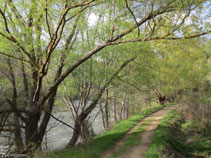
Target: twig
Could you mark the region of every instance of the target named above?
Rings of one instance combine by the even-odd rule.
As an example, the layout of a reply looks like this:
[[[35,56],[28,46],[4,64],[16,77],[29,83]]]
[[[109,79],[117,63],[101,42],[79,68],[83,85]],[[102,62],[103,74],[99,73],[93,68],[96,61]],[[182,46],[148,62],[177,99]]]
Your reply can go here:
[[[10,58],[11,58],[22,61],[29,63],[31,63],[29,61],[15,57],[11,55],[4,53],[0,51],[0,55],[1,54]]]

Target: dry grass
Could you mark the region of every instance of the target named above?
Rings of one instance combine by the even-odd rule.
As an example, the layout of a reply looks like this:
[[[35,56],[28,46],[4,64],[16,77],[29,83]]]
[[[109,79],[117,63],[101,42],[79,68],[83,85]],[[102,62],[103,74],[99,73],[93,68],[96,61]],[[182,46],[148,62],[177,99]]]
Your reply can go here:
[[[201,92],[195,92],[190,94],[183,98],[182,103],[183,107],[182,112],[187,119],[190,120],[197,121],[199,124],[201,129],[211,129],[211,97],[209,93],[205,91]]]

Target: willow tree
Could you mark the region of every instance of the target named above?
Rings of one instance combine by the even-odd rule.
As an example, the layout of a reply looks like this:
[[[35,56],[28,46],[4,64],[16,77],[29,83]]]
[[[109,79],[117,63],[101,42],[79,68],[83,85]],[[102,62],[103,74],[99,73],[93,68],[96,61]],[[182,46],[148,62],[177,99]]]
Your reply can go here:
[[[199,10],[204,7],[203,3],[207,1],[196,1],[188,0],[184,1],[178,0],[153,1],[149,0],[145,1],[113,1],[89,0],[81,1],[77,0],[71,1],[64,0],[60,1],[52,0],[41,1],[29,0],[25,1],[17,0],[2,0],[0,3],[0,14],[1,18],[0,25],[0,52],[3,57],[10,58],[16,61],[11,64],[18,64],[21,73],[14,73],[16,78],[21,76],[23,84],[19,87],[15,86],[18,92],[23,92],[25,107],[22,111],[19,108],[19,102],[15,103],[11,95],[5,98],[10,108],[1,110],[1,113],[15,112],[20,121],[24,122],[24,130],[25,139],[21,140],[25,142],[27,148],[31,148],[31,144],[35,144],[36,148],[40,146],[47,126],[54,103],[58,87],[74,70],[87,60],[107,46],[116,45],[123,43],[136,42],[142,42],[165,39],[174,40],[184,38],[194,38],[211,32],[206,27],[201,30],[196,30],[192,24],[185,23],[186,21],[194,10]],[[99,23],[104,21],[105,27],[97,27],[95,31],[96,33],[105,35],[103,39],[96,40],[94,44],[86,50],[85,54],[76,59],[71,64],[67,64],[67,56],[72,53],[80,53],[82,51],[77,47],[77,43],[81,41],[81,36],[78,36],[78,27],[88,20],[87,16],[93,11]],[[105,88],[100,92],[104,93]],[[95,106],[89,109],[90,112]],[[41,117],[42,112],[45,114]],[[86,114],[83,119],[88,115]]]

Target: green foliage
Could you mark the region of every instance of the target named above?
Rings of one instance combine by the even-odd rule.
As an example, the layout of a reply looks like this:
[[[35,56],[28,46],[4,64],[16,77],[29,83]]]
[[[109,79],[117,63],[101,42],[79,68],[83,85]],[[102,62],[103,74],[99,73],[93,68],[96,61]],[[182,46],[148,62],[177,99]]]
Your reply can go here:
[[[119,67],[126,60],[137,54],[140,54],[135,61],[117,76],[127,83],[131,83],[145,92],[144,94],[152,100],[151,93],[155,89],[164,95],[169,95],[176,92],[181,89],[192,88],[199,85],[209,76],[208,71],[210,66],[208,57],[210,53],[209,41],[206,45],[202,52],[202,48],[206,42],[198,40],[194,40],[147,42],[148,41],[165,37],[171,37],[195,35],[211,28],[208,20],[203,28],[200,23],[203,14],[199,12],[205,8],[204,2],[209,1],[199,0],[184,1],[178,0],[166,0],[128,1],[128,7],[124,0],[112,1],[104,1],[98,0],[88,5],[84,5],[85,1],[48,0],[0,0],[0,7],[1,11],[0,20],[0,46],[1,58],[0,67],[1,71],[0,78],[0,85],[5,93],[5,97],[12,98],[11,79],[8,74],[9,67],[5,59],[10,58],[14,69],[16,84],[16,88],[18,92],[17,105],[25,106],[29,103],[37,102],[42,103],[41,107],[45,104],[41,100],[50,92],[48,96],[51,96],[54,87],[57,91],[57,95],[55,101],[52,105],[64,105],[63,98],[67,96],[71,100],[77,99],[81,92],[86,90],[88,84],[91,88],[90,93],[87,100],[92,100],[99,90]],[[136,107],[139,102],[139,97],[136,90],[126,84],[122,84],[118,79],[114,79],[108,88],[115,87],[117,104],[122,101],[121,95],[127,94],[126,99],[132,110],[136,112]],[[190,23],[180,23],[188,12],[190,8],[194,8],[195,13],[191,14]],[[128,40],[135,41],[140,40],[140,42],[131,42],[120,45],[114,43]],[[91,15],[95,17],[96,22],[93,24],[89,23]],[[144,115],[150,114],[153,110],[149,109],[141,113]],[[56,76],[58,68],[62,68],[60,77]],[[118,139],[122,135],[120,130],[120,135],[113,136],[114,140]],[[56,81],[60,81],[57,89],[57,85],[53,86]],[[73,68],[68,73],[64,73],[69,68]],[[42,109],[37,108],[39,112],[42,113]],[[141,25],[137,27],[137,20]],[[91,52],[91,56],[85,57]],[[129,122],[125,121],[126,127]],[[157,12],[159,14],[153,17]],[[124,133],[126,128],[121,132]],[[142,2],[146,2],[144,6]],[[92,2],[88,0],[85,2]]]
[[[131,80],[134,85],[138,85],[139,87],[143,87],[142,89],[149,93],[155,91],[160,93],[164,96],[169,96],[173,94],[176,94],[179,90],[184,89],[190,89],[196,87],[207,80],[207,76],[209,75],[209,66],[206,62],[205,55],[203,52],[202,46],[198,45],[198,40],[192,39],[193,40],[169,41],[162,41],[154,42],[147,46],[144,50],[144,54],[139,56],[141,57],[136,60],[136,64],[133,69],[134,73],[131,76]]]
[[[211,92],[211,87],[208,82],[204,83],[202,82],[199,86],[192,90],[187,90],[185,95],[183,96],[182,101],[184,104],[184,112],[185,116],[189,118],[192,121],[196,123],[199,129],[200,130],[204,132],[209,132],[211,127],[211,116],[210,101],[211,95],[210,90]]]
[[[153,158],[151,157],[161,158],[165,155],[169,155],[173,154],[173,153],[177,155],[181,154],[186,157],[192,157],[196,156],[202,157],[207,156],[211,154],[210,147],[211,149],[211,139],[210,134],[203,133],[200,129],[199,127],[199,123],[198,122],[190,121],[183,121],[181,120],[181,116],[174,110],[166,116],[164,118],[159,125],[154,136],[153,136],[150,148],[145,156],[147,158]],[[198,133],[194,135],[190,133]]]
[[[94,139],[90,142],[81,147],[77,147],[70,149],[65,149],[64,151],[60,151],[47,154],[49,158],[67,158],[71,156],[71,157],[76,158],[91,158],[95,157],[96,158],[100,156],[100,154],[111,146],[116,142],[122,138],[126,133],[126,132],[134,126],[141,120],[146,116],[154,112],[163,108],[163,106],[155,106],[157,107],[153,107],[145,109],[139,113],[133,116],[126,120],[123,120],[118,123],[110,130],[93,138]],[[124,148],[135,144],[134,139],[137,135],[135,133],[127,142]],[[140,132],[142,131],[142,127],[136,130],[138,131],[136,132]],[[118,151],[121,153],[122,149],[121,151]]]
[[[179,115],[174,111],[172,111],[164,117],[164,118],[160,123],[157,128],[155,134],[152,139],[150,147],[148,151],[145,156],[147,158],[151,158],[153,157],[158,158],[162,158],[162,154],[161,152],[165,150],[171,144],[169,143],[173,143],[174,147],[179,147],[181,146],[177,146],[179,141],[171,131],[172,130],[168,127],[172,124],[178,119]]]

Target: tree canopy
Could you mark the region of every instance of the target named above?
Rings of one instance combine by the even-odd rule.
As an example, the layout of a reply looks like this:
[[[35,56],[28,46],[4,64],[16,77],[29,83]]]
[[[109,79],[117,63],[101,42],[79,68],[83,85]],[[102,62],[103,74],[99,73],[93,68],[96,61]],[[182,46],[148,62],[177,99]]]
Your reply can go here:
[[[71,105],[75,123],[74,127],[70,127],[75,131],[69,142],[70,147],[75,145],[82,130],[82,124],[101,101],[105,104],[104,116],[109,116],[107,108],[110,96],[114,111],[125,111],[125,115],[129,116],[129,103],[135,105],[138,101],[138,94],[150,98],[154,98],[162,104],[169,98],[174,99],[181,91],[198,87],[209,78],[210,58],[210,34],[211,30],[210,21],[210,2],[206,0],[117,0],[86,0],[82,1],[76,0],[71,1],[65,0],[58,1],[54,0],[1,0],[0,5],[0,83],[1,87],[0,106],[0,123],[5,130],[15,135],[14,143],[19,152],[31,151],[32,147],[39,148],[42,143],[53,109],[57,105]],[[15,132],[5,128],[8,118],[12,118],[15,125]],[[72,104],[73,100],[81,100],[80,111]],[[86,107],[89,100],[93,103]],[[115,114],[115,121],[119,117]],[[117,107],[117,103],[122,106]]]

